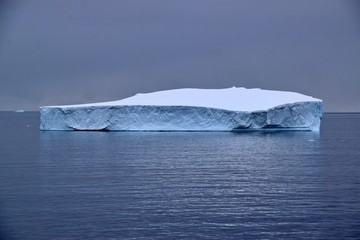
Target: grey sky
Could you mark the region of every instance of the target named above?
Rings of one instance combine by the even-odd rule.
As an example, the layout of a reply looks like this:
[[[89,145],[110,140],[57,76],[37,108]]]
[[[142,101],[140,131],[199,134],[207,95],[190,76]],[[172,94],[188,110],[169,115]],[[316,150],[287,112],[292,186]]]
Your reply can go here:
[[[354,0],[300,0],[296,1],[280,0],[268,1],[192,0],[164,1],[152,0],[24,0],[0,2],[0,110],[12,110],[16,109],[37,110],[40,105],[69,104],[116,100],[130,96],[136,93],[184,87],[217,88],[236,86],[295,91],[323,99],[326,111],[360,111],[360,4]]]

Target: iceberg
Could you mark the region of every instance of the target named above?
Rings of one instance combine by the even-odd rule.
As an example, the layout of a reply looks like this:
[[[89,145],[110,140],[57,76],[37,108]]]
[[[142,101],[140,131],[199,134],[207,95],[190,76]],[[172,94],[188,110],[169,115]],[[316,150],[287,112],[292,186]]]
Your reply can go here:
[[[192,88],[168,90],[149,93],[140,93],[128,98],[116,101],[87,104],[56,106],[46,106],[40,107],[40,130],[74,130],[97,131],[222,131],[265,130],[269,129],[319,131],[323,111],[322,100],[294,92],[279,91],[233,87],[222,89],[196,89]]]

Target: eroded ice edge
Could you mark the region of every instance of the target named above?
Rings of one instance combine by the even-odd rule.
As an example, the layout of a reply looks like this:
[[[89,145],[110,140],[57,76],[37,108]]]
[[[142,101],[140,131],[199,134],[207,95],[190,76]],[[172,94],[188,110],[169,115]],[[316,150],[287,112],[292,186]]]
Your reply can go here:
[[[223,89],[179,89],[140,94],[118,101],[88,104],[57,106],[45,106],[40,108],[41,123],[40,130],[93,130],[116,131],[220,131],[277,129],[290,130],[302,130],[319,131],[322,114],[322,100],[301,94],[292,92],[239,88],[234,87]]]

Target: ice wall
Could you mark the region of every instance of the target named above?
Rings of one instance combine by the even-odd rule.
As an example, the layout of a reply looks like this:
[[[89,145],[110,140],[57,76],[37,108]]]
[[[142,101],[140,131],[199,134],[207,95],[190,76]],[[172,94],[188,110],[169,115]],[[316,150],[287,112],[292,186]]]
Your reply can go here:
[[[271,128],[289,130],[304,130],[319,131],[322,114],[322,100],[317,100],[283,104],[266,110],[254,111],[235,111],[223,109],[207,107],[189,106],[166,106],[144,105],[89,105],[45,107],[40,108],[41,120],[40,130],[92,130],[115,131],[229,131],[249,129],[267,129]]]

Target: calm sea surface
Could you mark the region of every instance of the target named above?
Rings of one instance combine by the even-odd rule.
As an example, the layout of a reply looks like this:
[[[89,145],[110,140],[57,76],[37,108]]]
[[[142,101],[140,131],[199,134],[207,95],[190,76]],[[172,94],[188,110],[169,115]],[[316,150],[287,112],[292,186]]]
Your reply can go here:
[[[360,114],[325,114],[322,124],[321,133],[303,132],[194,133],[168,132],[154,133],[98,132],[39,132],[39,113],[20,113],[0,112],[0,239],[219,239],[360,239]]]

